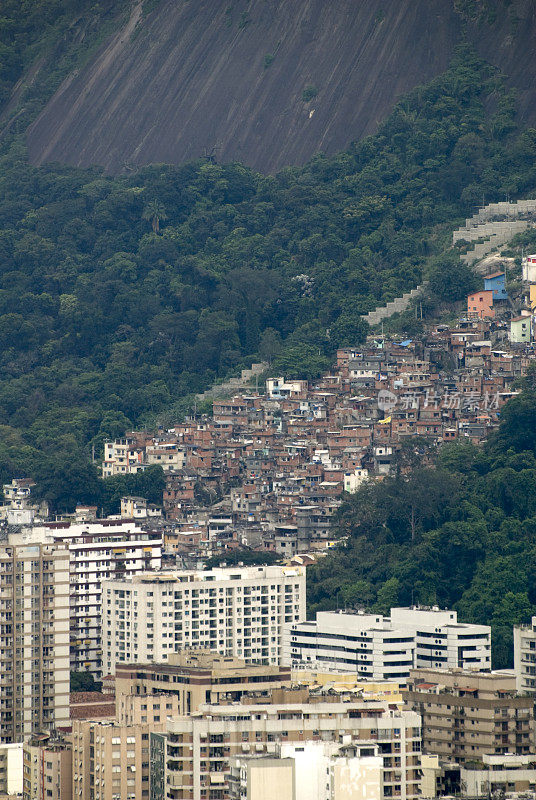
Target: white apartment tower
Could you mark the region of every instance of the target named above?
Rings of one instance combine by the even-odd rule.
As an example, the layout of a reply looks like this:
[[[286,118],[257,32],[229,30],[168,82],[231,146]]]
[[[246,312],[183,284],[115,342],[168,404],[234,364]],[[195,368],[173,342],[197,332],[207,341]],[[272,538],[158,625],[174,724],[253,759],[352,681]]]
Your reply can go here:
[[[70,668],[74,671],[89,671],[97,678],[102,677],[101,612],[101,587],[103,580],[111,578],[130,578],[139,573],[159,569],[161,565],[162,532],[144,530],[140,523],[129,520],[112,520],[105,519],[80,523],[48,523],[30,528],[17,535],[17,541],[49,543],[68,548],[70,559]]]
[[[513,632],[514,642],[514,668],[516,679],[516,685],[517,691],[521,693],[536,694],[536,616],[532,616],[530,625],[520,626],[514,626]]]
[[[220,568],[204,571],[177,571],[138,575],[128,580],[108,580],[103,583],[103,613],[102,620],[103,670],[113,674],[117,663],[166,661],[170,653],[189,648],[206,648],[227,655],[268,664],[279,664],[281,659],[281,641],[283,625],[305,619],[305,567],[256,566],[243,568]]]
[[[283,663],[293,665],[314,665],[326,669],[334,669],[351,672],[370,680],[391,680],[407,678],[412,667],[450,668],[456,667],[486,671],[491,670],[491,634],[489,626],[458,623],[455,611],[434,608],[392,608],[390,617],[359,612],[319,612],[315,620],[285,626],[283,637]]]
[[[0,743],[20,742],[33,733],[69,726],[69,555],[67,549],[44,544],[24,545],[14,544],[9,536],[0,546]]]

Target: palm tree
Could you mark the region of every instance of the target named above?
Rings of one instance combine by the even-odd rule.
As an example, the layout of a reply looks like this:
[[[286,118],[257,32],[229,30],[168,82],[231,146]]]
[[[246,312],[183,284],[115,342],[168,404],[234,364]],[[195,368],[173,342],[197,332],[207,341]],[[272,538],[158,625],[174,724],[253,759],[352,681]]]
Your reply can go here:
[[[159,228],[160,220],[164,221],[168,218],[164,207],[158,200],[154,199],[145,206],[142,214],[142,218],[151,222],[153,233],[159,233]]]

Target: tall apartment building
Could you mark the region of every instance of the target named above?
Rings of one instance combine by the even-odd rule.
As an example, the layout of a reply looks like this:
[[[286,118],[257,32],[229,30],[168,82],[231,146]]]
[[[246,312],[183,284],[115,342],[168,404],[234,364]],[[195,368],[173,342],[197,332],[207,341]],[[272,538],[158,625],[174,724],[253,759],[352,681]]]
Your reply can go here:
[[[516,685],[518,692],[525,692],[533,695],[536,694],[536,616],[532,616],[530,625],[522,626],[514,626],[513,632],[514,640],[514,669],[516,677]]]
[[[132,695],[119,698],[117,720],[112,722],[99,722],[87,720],[74,720],[72,733],[73,753],[72,795],[74,800],[150,800],[150,734],[165,730],[168,718],[178,716],[178,698],[172,695],[136,696]]]
[[[130,580],[108,580],[103,583],[103,611],[102,620],[103,666],[108,673],[115,672],[118,664],[133,662],[166,662],[170,654],[184,649],[199,648],[214,650],[222,654],[270,664],[280,664],[283,624],[302,620],[305,616],[305,567],[266,566],[241,568],[220,568],[204,571],[177,571],[133,576]]]
[[[321,741],[360,746],[370,743],[371,751],[376,745],[383,758],[382,780],[383,784],[382,798],[399,797],[403,800],[418,797],[420,776],[420,717],[417,713],[389,711],[382,703],[344,702],[313,702],[313,698],[303,697],[304,702],[221,706],[206,705],[197,715],[170,719],[167,724],[166,759],[166,800],[220,800],[227,797],[232,758],[251,754],[275,754],[277,747],[283,744],[303,746],[308,741]]]
[[[403,693],[406,706],[422,715],[422,728],[423,752],[436,754],[447,760],[455,760],[462,764],[481,759],[484,754],[528,754],[533,748],[535,727],[533,697],[517,696],[515,676],[509,673],[494,672],[488,673],[463,670],[416,669],[411,672],[407,692]]]
[[[188,650],[177,653],[171,653],[166,663],[134,664],[118,665],[115,674],[115,695],[120,699],[122,695],[139,694],[171,693],[177,696],[179,712],[183,714],[194,713],[204,703],[216,704],[240,701],[245,694],[268,697],[273,690],[291,685],[291,670],[288,666],[249,664],[242,659],[230,656],[223,656],[207,650]]]
[[[23,800],[35,800],[39,799],[48,800],[72,800],[72,750],[71,743],[62,738],[53,738],[46,735],[37,735],[30,738],[24,745],[23,763],[24,765]]]
[[[12,543],[12,537],[8,537],[0,544],[0,743],[19,742],[33,733],[69,725],[69,554],[67,549],[42,544],[22,545]]]
[[[20,541],[51,543],[68,548],[70,559],[70,662],[72,671],[89,671],[97,678],[102,676],[101,614],[101,587],[103,579],[114,578],[128,578],[145,571],[159,569],[161,565],[162,532],[144,530],[140,523],[130,520],[112,520],[104,519],[79,523],[59,522],[34,526],[17,535]]]
[[[283,662],[295,665],[313,665],[354,672],[365,679],[380,680],[405,679],[412,667],[472,667],[489,671],[491,667],[491,631],[489,626],[471,625],[458,622],[456,611],[433,608],[392,608],[390,617],[360,612],[318,612],[315,621],[307,621],[285,626],[283,638]]]

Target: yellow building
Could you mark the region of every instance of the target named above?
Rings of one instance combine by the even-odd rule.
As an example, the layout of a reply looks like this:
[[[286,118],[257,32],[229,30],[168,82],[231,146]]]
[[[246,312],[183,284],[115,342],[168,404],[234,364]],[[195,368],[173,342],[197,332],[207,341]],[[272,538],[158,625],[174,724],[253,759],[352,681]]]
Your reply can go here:
[[[530,307],[533,312],[536,310],[536,284],[531,284],[529,287],[529,299]]]
[[[406,688],[406,682],[401,680],[385,681],[364,681],[357,675],[340,671],[320,671],[312,669],[292,668],[291,673],[292,685],[298,684],[312,688],[333,689],[334,692],[354,692],[365,700],[386,700],[394,704],[403,705],[402,691]]]

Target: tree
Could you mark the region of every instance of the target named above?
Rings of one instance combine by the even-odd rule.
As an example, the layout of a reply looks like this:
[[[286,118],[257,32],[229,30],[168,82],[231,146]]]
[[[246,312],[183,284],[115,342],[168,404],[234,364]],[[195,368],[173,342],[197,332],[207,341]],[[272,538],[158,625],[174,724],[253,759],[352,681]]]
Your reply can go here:
[[[455,255],[445,254],[432,262],[429,280],[429,290],[440,300],[444,302],[454,302],[464,299],[475,287],[477,278],[471,269]]]
[[[102,683],[96,681],[90,672],[81,672],[71,671],[70,676],[70,692],[100,692],[102,687]]]
[[[158,200],[154,199],[147,204],[144,208],[142,214],[143,219],[151,222],[153,233],[158,234],[160,229],[159,225],[161,220],[166,220],[167,216],[165,208]]]
[[[399,601],[400,583],[397,577],[392,577],[385,581],[378,590],[376,603],[374,607],[377,612],[385,615],[389,614],[391,608],[396,607]]]
[[[370,326],[362,318],[358,313],[345,313],[340,316],[330,325],[329,336],[334,348],[351,347],[359,345],[365,341]]]
[[[531,389],[523,392],[508,403],[501,411],[501,422],[498,430],[488,443],[491,450],[497,447],[501,450],[511,448],[518,452],[525,450],[530,450],[536,453],[536,391]]]
[[[274,328],[266,328],[261,338],[259,346],[259,353],[260,357],[271,365],[274,358],[278,355],[282,348],[281,336]]]

